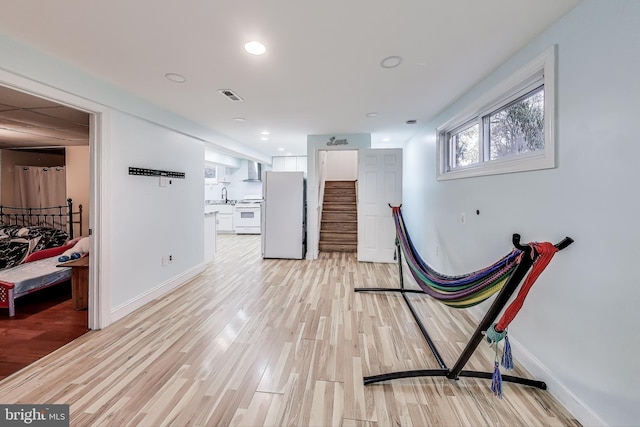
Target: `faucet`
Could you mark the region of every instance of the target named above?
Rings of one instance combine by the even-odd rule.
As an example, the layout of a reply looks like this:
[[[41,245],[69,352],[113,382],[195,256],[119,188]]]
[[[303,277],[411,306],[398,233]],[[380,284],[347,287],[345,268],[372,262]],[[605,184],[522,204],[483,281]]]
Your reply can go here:
[[[226,203],[228,202],[227,189],[226,187],[223,187],[221,196],[222,200]]]

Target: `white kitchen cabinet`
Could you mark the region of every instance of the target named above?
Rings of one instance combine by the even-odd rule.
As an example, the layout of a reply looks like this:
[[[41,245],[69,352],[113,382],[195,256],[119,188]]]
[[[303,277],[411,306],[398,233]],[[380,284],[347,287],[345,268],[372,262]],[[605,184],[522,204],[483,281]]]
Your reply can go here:
[[[285,171],[285,159],[287,158],[280,156],[276,156],[272,157],[272,170],[277,171]]]
[[[217,228],[218,232],[225,233],[234,233],[234,225],[233,221],[234,211],[234,206],[230,204],[217,204],[218,209],[217,222]]]
[[[307,169],[307,156],[274,156],[272,159],[272,170],[277,171],[303,171],[306,175]]]
[[[296,158],[296,171],[300,171],[304,172],[304,176],[306,176],[307,172],[307,156],[299,156],[297,157]]]
[[[232,182],[232,175],[233,171],[232,168],[228,167],[219,167],[219,173],[218,182],[220,183],[227,184]]]

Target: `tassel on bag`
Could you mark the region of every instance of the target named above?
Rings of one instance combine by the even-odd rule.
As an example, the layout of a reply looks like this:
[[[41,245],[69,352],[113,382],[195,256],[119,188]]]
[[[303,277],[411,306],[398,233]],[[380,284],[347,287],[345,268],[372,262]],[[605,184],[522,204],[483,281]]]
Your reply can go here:
[[[500,364],[506,369],[513,369],[513,360],[510,343],[509,343],[507,330],[499,331],[496,328],[496,324],[493,324],[485,333],[486,339],[489,344],[495,346],[495,353],[494,370],[492,376],[491,389],[492,393],[500,399],[502,399],[502,376],[500,370]],[[504,339],[505,342],[500,363],[498,360],[498,352],[499,342]]]
[[[502,400],[502,378],[500,370],[498,361],[496,360],[494,365],[494,369],[492,377],[491,390],[495,396]]]
[[[510,370],[514,369],[514,365],[513,360],[510,343],[508,337],[508,335],[505,335],[505,342],[501,361],[501,365],[506,369]]]

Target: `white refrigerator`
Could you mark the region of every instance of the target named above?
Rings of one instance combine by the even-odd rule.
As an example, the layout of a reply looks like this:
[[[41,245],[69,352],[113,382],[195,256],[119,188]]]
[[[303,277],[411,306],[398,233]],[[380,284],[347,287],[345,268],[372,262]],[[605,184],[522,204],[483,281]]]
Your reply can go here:
[[[262,184],[264,203],[262,211],[262,253],[265,258],[303,259],[306,254],[306,184],[303,172],[273,171],[265,171]]]

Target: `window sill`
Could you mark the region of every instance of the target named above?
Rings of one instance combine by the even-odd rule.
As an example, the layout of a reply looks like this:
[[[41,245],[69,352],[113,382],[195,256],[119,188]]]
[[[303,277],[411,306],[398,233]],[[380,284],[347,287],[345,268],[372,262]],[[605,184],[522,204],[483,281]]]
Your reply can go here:
[[[438,173],[437,180],[440,181],[458,179],[481,176],[502,174],[556,168],[554,156],[546,153],[528,156],[525,158],[516,158],[504,160],[499,160],[488,163],[461,168],[451,171],[442,173]]]

